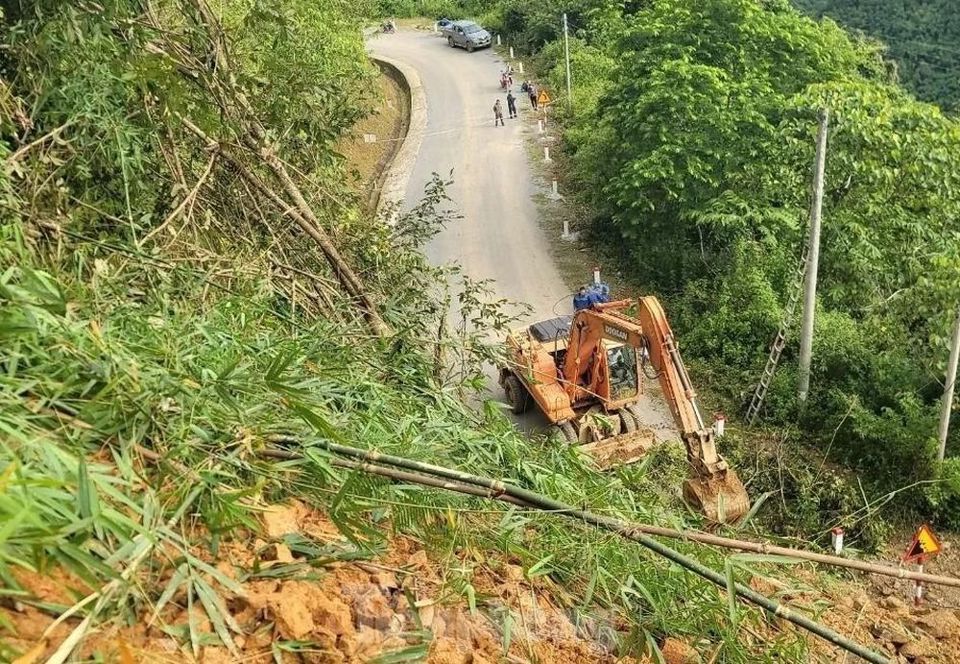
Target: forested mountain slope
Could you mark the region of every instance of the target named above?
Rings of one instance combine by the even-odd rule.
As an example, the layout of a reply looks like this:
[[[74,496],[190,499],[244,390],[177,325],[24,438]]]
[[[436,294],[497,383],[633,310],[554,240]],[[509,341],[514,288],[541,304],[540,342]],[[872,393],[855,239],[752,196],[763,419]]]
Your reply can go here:
[[[829,16],[850,29],[861,30],[884,41],[889,47],[889,56],[897,62],[900,81],[920,99],[937,103],[947,109],[956,109],[960,101],[960,12],[954,0],[792,0],[798,8],[816,17]]]

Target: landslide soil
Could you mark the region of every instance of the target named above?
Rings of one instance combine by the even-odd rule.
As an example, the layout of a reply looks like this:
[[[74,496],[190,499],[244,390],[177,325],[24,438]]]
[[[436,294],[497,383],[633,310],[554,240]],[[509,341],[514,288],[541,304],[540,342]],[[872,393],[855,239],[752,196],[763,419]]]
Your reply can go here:
[[[480,664],[496,662],[554,664],[577,662],[647,664],[649,660],[615,657],[608,634],[625,626],[592,620],[573,621],[561,598],[566,595],[546,578],[527,579],[522,568],[508,561],[485,559],[481,565],[460,552],[442,560],[432,559],[417,540],[402,536],[392,538],[386,551],[379,558],[326,564],[297,555],[285,544],[292,535],[335,550],[351,547],[326,517],[298,502],[266,508],[261,535],[244,534],[221,544],[218,558],[194,551],[240,584],[241,593],[224,593],[220,607],[237,622],[236,653],[220,646],[214,627],[196,600],[191,611],[182,592],[151,624],[148,606],[126,624],[110,621],[90,633],[78,650],[79,659],[112,662],[200,662],[207,664],[238,662],[288,662],[347,664],[376,661],[381,656],[406,652],[429,664]],[[802,568],[787,582],[753,578],[754,588],[811,614],[843,634],[890,657],[892,662],[918,664],[953,664],[960,661],[960,618],[953,591],[931,590],[929,601],[917,608],[907,601],[910,584],[882,579],[838,580]],[[31,664],[49,657],[80,620],[68,619],[45,634],[55,618],[37,603],[68,606],[92,591],[79,580],[53,568],[41,574],[18,572],[17,577],[30,596],[0,603],[0,639],[20,654],[19,664]],[[676,638],[660,643],[666,664],[713,661],[717,646],[701,640],[693,648]],[[476,591],[476,610],[471,611],[460,594],[450,592],[450,569],[470,566],[474,570],[470,580]],[[745,626],[740,636],[762,652],[764,642],[793,627],[783,621],[770,621],[759,631]],[[845,654],[811,637],[811,662],[844,662]],[[169,579],[170,570],[140,581],[153,584],[156,597]],[[201,647],[194,651],[184,636],[191,620]],[[943,563],[949,568],[957,561],[949,551]],[[950,574],[953,570],[942,567],[931,571]]]
[[[329,520],[299,502],[269,508],[263,515],[265,540],[250,536],[222,543],[219,557],[203,556],[224,574],[238,581],[243,592],[224,594],[220,608],[237,622],[236,653],[220,645],[214,627],[196,599],[191,612],[182,593],[151,624],[149,607],[136,616],[132,627],[115,621],[98,627],[82,642],[77,653],[81,660],[116,662],[199,662],[206,664],[274,662],[275,652],[283,662],[346,664],[374,661],[382,655],[420,648],[421,656],[406,661],[425,661],[429,664],[479,664],[502,661],[547,664],[586,662],[642,664],[633,658],[618,659],[590,634],[593,625],[574,626],[563,609],[525,579],[521,567],[509,564],[480,568],[473,578],[480,608],[472,612],[458,595],[451,595],[445,580],[447,566],[431,560],[418,542],[406,537],[393,538],[386,554],[377,559],[312,566],[283,543],[285,537],[300,536],[316,543],[349,546]],[[42,574],[18,572],[18,580],[31,596],[0,604],[0,625],[9,624],[11,629],[0,629],[4,644],[20,653],[18,664],[38,663],[51,655],[80,620],[71,618],[44,634],[55,618],[35,605],[37,601],[68,606],[92,591],[79,580],[54,569]],[[174,638],[192,621],[202,647],[194,653],[187,639]],[[153,579],[155,596],[159,594],[169,577],[169,571]],[[250,572],[273,569],[280,578],[252,578]],[[509,640],[504,634],[506,615],[512,624]]]

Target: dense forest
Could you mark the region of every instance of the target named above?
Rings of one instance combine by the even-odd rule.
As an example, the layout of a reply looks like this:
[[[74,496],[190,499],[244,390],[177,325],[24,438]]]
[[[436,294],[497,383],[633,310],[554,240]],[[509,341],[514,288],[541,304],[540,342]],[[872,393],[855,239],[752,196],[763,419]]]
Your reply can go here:
[[[960,14],[955,3],[950,0],[919,0],[912,2],[897,0],[793,0],[797,7],[816,17],[829,16],[851,30],[858,30],[881,39],[890,48],[887,56],[895,61],[900,81],[920,99],[940,104],[943,108],[953,111],[960,107]]]

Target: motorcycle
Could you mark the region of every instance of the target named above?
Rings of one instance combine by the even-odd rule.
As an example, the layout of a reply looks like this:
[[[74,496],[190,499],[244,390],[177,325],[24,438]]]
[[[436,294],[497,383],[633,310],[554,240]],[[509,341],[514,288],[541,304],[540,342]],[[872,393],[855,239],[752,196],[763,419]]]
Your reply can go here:
[[[384,22],[381,26],[381,32],[385,34],[393,34],[396,30],[394,25],[392,21],[387,21],[389,22]]]

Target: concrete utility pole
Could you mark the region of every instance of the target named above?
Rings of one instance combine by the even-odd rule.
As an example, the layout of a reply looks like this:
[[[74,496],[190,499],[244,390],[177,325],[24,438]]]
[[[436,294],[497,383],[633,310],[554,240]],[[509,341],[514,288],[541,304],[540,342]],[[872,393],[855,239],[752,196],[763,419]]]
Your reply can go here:
[[[563,13],[563,19],[564,38],[565,50],[566,74],[567,98],[568,109],[572,116],[573,107],[571,77],[569,45],[567,13]]]
[[[819,116],[819,122],[814,169],[813,196],[810,211],[808,262],[804,288],[804,305],[802,319],[798,392],[798,398],[802,405],[806,400],[809,388],[816,299],[822,207],[824,192],[824,176],[829,116],[829,109],[821,109]]]
[[[960,360],[960,311],[958,311],[953,333],[950,355],[947,368],[946,379],[942,400],[942,409],[938,435],[939,439],[938,459],[941,463],[944,459],[955,388],[958,366],[958,360]]]

